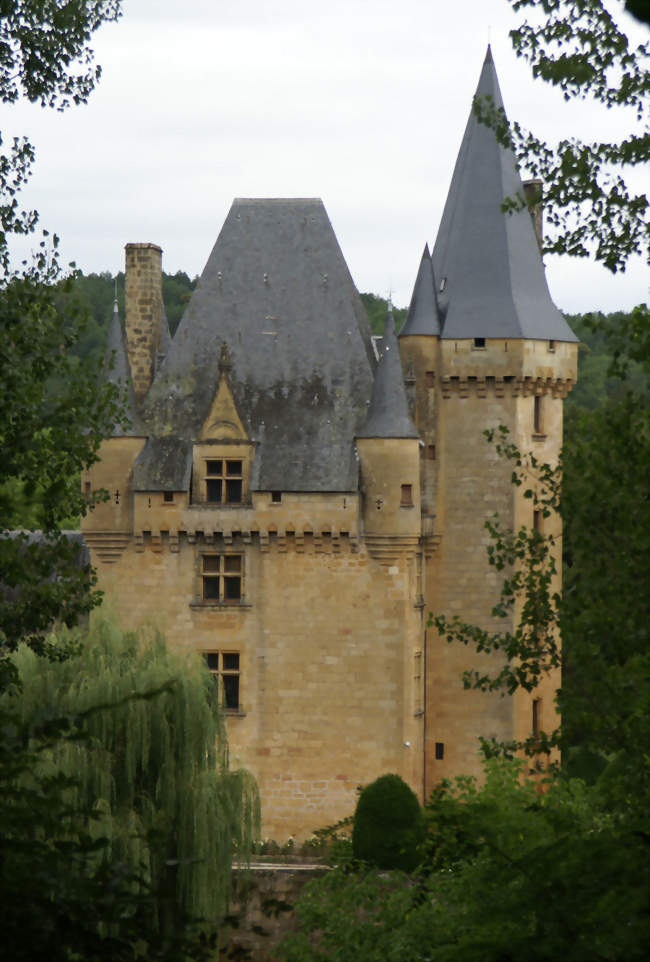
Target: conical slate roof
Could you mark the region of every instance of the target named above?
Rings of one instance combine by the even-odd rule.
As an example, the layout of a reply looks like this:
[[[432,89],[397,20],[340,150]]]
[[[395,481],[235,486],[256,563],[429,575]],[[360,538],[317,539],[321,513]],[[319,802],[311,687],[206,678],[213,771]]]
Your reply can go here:
[[[232,362],[230,381],[236,406],[251,440],[256,442],[254,487],[261,490],[343,491],[356,489],[358,471],[353,442],[355,432],[365,419],[372,390],[374,362],[367,318],[323,205],[319,199],[237,199],[234,203],[146,399],[145,412],[151,434],[189,440],[198,438],[217,388],[220,345],[226,342]]]
[[[117,300],[115,300],[107,338],[107,343],[104,356],[103,373],[104,380],[117,385],[122,389],[126,389],[126,414],[130,423],[130,429],[125,431],[120,424],[114,427],[114,436],[136,433],[138,421],[137,406],[132,381],[125,339],[118,312]]]
[[[399,337],[411,335],[440,335],[440,324],[433,271],[428,244],[425,244],[406,320]]]
[[[357,434],[357,438],[418,438],[419,434],[410,418],[402,368],[392,311],[389,306],[382,344],[382,352],[375,376],[371,402],[366,423]]]
[[[576,341],[575,336],[551,300],[531,218],[526,208],[510,215],[500,210],[505,198],[524,193],[512,152],[500,146],[492,129],[480,123],[471,111],[456,163],[433,254],[433,268],[439,291],[439,302],[444,318],[442,338],[502,337]],[[476,91],[477,97],[490,98],[496,108],[504,106],[489,46]]]

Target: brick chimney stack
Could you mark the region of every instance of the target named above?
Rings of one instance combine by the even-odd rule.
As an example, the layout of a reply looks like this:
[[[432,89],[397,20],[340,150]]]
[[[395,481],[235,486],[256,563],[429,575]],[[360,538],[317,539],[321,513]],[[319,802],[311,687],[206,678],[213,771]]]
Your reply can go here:
[[[136,401],[141,403],[149,388],[153,379],[156,356],[160,350],[162,315],[162,249],[153,243],[128,243],[125,248],[125,289],[126,311],[125,321],[128,356]]]

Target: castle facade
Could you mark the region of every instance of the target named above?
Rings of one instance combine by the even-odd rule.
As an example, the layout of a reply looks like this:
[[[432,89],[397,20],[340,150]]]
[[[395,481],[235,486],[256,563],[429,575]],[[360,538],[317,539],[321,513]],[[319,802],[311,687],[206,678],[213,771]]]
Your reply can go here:
[[[127,244],[125,332],[115,312],[108,341],[114,367],[106,375],[129,386],[130,428],[104,441],[100,460],[83,479],[88,491],[106,487],[111,497],[84,518],[83,530],[102,588],[127,628],[153,621],[164,629],[170,642],[201,654],[219,681],[227,713],[231,763],[251,769],[261,789],[264,835],[275,838],[302,837],[353,812],[357,788],[386,772],[398,772],[423,800],[441,778],[480,771],[479,736],[513,740],[553,724],[555,676],[547,676],[535,693],[509,697],[462,690],[462,671],[497,665],[491,657],[448,643],[427,626],[429,611],[455,615],[489,629],[514,627],[490,616],[499,591],[498,573],[487,565],[485,520],[495,513],[509,526],[540,524],[482,431],[506,424],[516,445],[545,461],[557,461],[562,441],[562,401],[576,379],[577,340],[549,297],[534,222],[528,210],[503,214],[503,198],[524,192],[512,155],[470,114],[435,245],[422,254],[407,321],[397,336],[390,313],[380,345],[371,338],[367,319],[321,200],[235,200],[174,338],[170,339],[161,296],[161,249],[153,244]],[[502,104],[494,64],[488,51],[476,93]]]

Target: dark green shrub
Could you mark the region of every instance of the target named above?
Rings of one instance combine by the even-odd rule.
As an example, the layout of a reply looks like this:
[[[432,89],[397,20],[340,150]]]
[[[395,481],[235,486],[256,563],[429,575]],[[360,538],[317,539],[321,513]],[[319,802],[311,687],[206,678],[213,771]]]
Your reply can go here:
[[[377,779],[362,791],[355,811],[352,844],[354,856],[384,869],[400,869],[407,872],[412,871],[419,862],[418,847],[424,839],[424,825],[423,814],[417,798],[408,785],[397,774],[387,774]]]

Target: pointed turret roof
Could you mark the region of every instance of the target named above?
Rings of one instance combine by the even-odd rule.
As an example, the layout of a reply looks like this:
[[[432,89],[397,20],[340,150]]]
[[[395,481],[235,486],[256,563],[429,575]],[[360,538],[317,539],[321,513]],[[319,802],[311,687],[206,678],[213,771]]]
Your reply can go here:
[[[436,281],[440,286],[440,307],[444,317],[442,338],[502,337],[576,341],[575,336],[551,300],[531,218],[526,208],[511,214],[502,212],[501,206],[505,198],[524,194],[512,151],[499,145],[493,129],[481,123],[471,111],[456,163],[433,254],[433,267]],[[503,103],[489,46],[476,91],[476,97],[488,99],[496,109],[503,108]]]
[[[161,311],[161,326],[160,349],[160,353],[163,357],[168,354],[172,338],[171,337],[168,320],[164,304],[163,301]]]
[[[135,432],[138,419],[137,406],[131,376],[130,368],[124,334],[119,317],[117,299],[115,299],[108,334],[106,347],[104,356],[103,375],[104,380],[117,385],[126,390],[126,414],[131,424],[130,429],[126,431],[119,425],[114,426],[114,435],[131,434]]]
[[[145,401],[145,413],[152,434],[190,440],[198,439],[217,389],[219,353],[223,342],[227,344],[232,364],[229,380],[236,406],[249,437],[256,445],[254,487],[264,490],[307,491],[349,491],[357,488],[359,468],[354,455],[354,434],[366,416],[375,365],[367,318],[322,202],[318,199],[236,199],[233,204],[200,279]]]
[[[406,320],[399,337],[411,335],[440,335],[440,323],[433,271],[428,244],[425,244]]]
[[[398,343],[392,311],[389,305],[382,344],[382,353],[376,373],[368,416],[363,427],[357,434],[357,438],[418,438],[419,434],[410,418]]]

